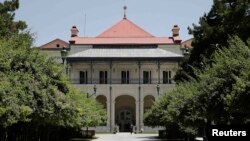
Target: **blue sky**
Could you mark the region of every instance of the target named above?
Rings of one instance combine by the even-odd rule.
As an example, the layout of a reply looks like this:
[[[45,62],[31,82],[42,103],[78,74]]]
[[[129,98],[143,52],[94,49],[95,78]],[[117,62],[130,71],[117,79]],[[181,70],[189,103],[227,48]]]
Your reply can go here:
[[[171,36],[171,30],[174,24],[178,24],[181,28],[180,33],[181,38],[184,40],[191,38],[192,36],[188,34],[187,27],[192,25],[193,23],[197,24],[202,15],[210,10],[212,4],[212,0],[20,0],[20,7],[16,12],[16,19],[26,21],[32,33],[34,33],[36,37],[35,45],[39,46],[59,37],[67,42],[70,38],[70,28],[75,24],[79,30],[79,36],[84,36],[84,18],[86,13],[86,30],[85,35],[88,37],[94,37],[113,25],[123,18],[123,6],[127,5],[127,18],[132,21],[147,31],[155,36]]]

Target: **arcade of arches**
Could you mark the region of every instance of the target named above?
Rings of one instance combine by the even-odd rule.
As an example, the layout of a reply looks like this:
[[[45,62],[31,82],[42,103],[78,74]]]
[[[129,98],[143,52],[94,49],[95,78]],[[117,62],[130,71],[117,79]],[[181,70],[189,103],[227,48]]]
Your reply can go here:
[[[143,121],[143,113],[150,108],[153,104],[155,100],[155,97],[151,95],[148,95],[143,98],[143,102],[141,104],[141,110],[138,110],[137,106],[135,105],[139,102],[132,96],[128,95],[122,95],[115,98],[113,112],[108,110],[112,110],[106,107],[110,106],[108,104],[108,102],[106,96],[102,95],[100,95],[96,97],[96,100],[103,105],[103,107],[107,110],[108,116],[108,117],[112,117],[110,116],[114,115],[114,119],[113,123],[115,123],[115,125],[118,125],[120,133],[121,132],[129,132],[131,124],[135,126],[140,126],[141,128],[143,124],[142,119]],[[107,126],[109,126],[108,124],[112,123],[111,119],[108,120],[111,120],[107,122]],[[139,119],[141,121],[136,121]]]

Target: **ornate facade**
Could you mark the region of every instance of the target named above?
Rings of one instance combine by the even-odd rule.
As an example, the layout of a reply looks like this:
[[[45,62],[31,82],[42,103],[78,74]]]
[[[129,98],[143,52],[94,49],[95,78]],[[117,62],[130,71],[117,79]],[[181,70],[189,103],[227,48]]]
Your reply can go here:
[[[112,131],[115,125],[118,125],[121,132],[129,131],[129,125],[132,124],[136,127],[135,130],[153,131],[153,129],[144,126],[143,121],[143,115],[146,110],[152,106],[154,101],[158,99],[160,95],[170,90],[174,87],[174,83],[173,78],[178,68],[178,65],[183,56],[181,48],[181,40],[179,36],[179,28],[176,24],[172,30],[173,35],[170,37],[156,37],[147,32],[126,18],[126,14],[123,19],[113,26],[96,37],[79,37],[77,27],[73,26],[71,30],[71,38],[69,42],[69,50],[67,58],[67,63],[70,67],[68,72],[74,86],[85,92],[92,94],[94,94],[93,87],[96,86],[95,98],[106,108],[108,119],[106,124],[101,126],[96,127],[96,131],[104,131],[108,132]]]

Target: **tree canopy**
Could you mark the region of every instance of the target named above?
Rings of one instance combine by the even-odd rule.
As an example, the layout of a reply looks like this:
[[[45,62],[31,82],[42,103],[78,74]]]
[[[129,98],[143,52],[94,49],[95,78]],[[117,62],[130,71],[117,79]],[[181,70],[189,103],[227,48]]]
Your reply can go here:
[[[249,37],[250,25],[250,4],[249,0],[214,0],[214,4],[209,12],[200,18],[199,24],[193,24],[193,28],[189,27],[189,33],[194,36],[193,42],[192,44],[193,48],[190,55],[185,59],[181,66],[181,69],[177,72],[176,79],[177,82],[190,79],[190,76],[196,78],[194,73],[192,67],[188,67],[191,65],[197,69],[202,70],[205,64],[210,65],[209,61],[215,50],[223,47],[228,46],[228,40],[230,37],[235,35],[239,37],[242,41],[246,43]]]
[[[250,0],[214,0],[214,4],[209,12],[200,18],[199,24],[193,24],[193,27],[188,30],[194,37],[192,44],[193,48],[189,54],[185,56],[180,68],[177,72],[175,79],[178,84],[174,90],[164,95],[145,115],[145,124],[152,126],[164,126],[169,127],[172,125],[177,125],[181,131],[190,134],[196,134],[200,129],[212,124],[249,124],[250,115],[249,111],[250,108],[248,103],[250,99],[249,94],[249,74],[250,64],[249,60],[250,54],[250,45],[249,41],[250,35]]]
[[[7,0],[9,1],[4,1],[2,4],[0,1],[0,33],[0,37],[10,37],[14,35],[19,33],[27,28],[27,26],[25,22],[23,21],[14,21],[15,13],[15,9],[16,11],[19,7],[19,0]]]
[[[179,83],[174,90],[166,94],[157,101],[153,107],[146,113],[145,124],[152,126],[168,126],[171,124],[177,124],[182,131],[189,133],[196,134],[199,128],[212,124],[249,124],[250,118],[249,106],[250,94],[249,83],[250,71],[249,73],[250,65],[249,59],[250,55],[250,43],[247,44],[237,37],[229,40],[229,46],[217,50],[212,57],[213,62],[211,66],[206,68],[203,72],[196,71],[197,79]]]
[[[18,141],[27,140],[58,140],[66,137],[70,133],[78,131],[87,126],[95,126],[106,122],[106,113],[103,107],[94,99],[89,99],[86,94],[74,88],[61,65],[51,58],[41,53],[37,48],[31,48],[33,40],[32,36],[29,32],[25,30],[27,26],[24,21],[14,21],[14,12],[19,6],[19,0],[11,0],[0,3],[0,79],[0,140],[14,140]]]
[[[23,35],[19,35],[8,39],[0,40],[0,119],[0,126],[3,128],[7,128],[15,125],[21,122],[30,122],[36,124],[39,128],[39,125],[45,126],[59,126],[67,128],[69,127],[77,129],[87,126],[95,126],[106,121],[105,112],[101,105],[93,99],[88,99],[85,94],[74,89],[63,70],[61,66],[52,59],[41,53],[36,49],[30,47],[29,38]]]

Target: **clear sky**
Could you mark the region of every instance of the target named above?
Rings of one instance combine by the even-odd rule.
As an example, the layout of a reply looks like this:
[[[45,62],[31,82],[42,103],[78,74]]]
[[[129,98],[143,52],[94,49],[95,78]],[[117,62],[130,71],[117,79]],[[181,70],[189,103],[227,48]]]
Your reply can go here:
[[[210,10],[212,4],[212,0],[20,0],[20,7],[16,12],[16,19],[26,21],[32,33],[35,33],[36,37],[35,45],[39,46],[57,38],[69,41],[70,37],[70,30],[72,25],[76,25],[79,30],[79,36],[84,36],[84,18],[86,14],[86,28],[85,35],[88,37],[94,37],[96,36],[119,21],[123,18],[123,6],[127,4],[127,18],[144,29],[145,30],[155,36],[171,36],[171,30],[174,24],[178,24],[181,29],[180,31],[180,35],[183,40],[191,38],[192,36],[188,34],[187,26],[192,26],[193,23],[197,24],[202,15]]]

